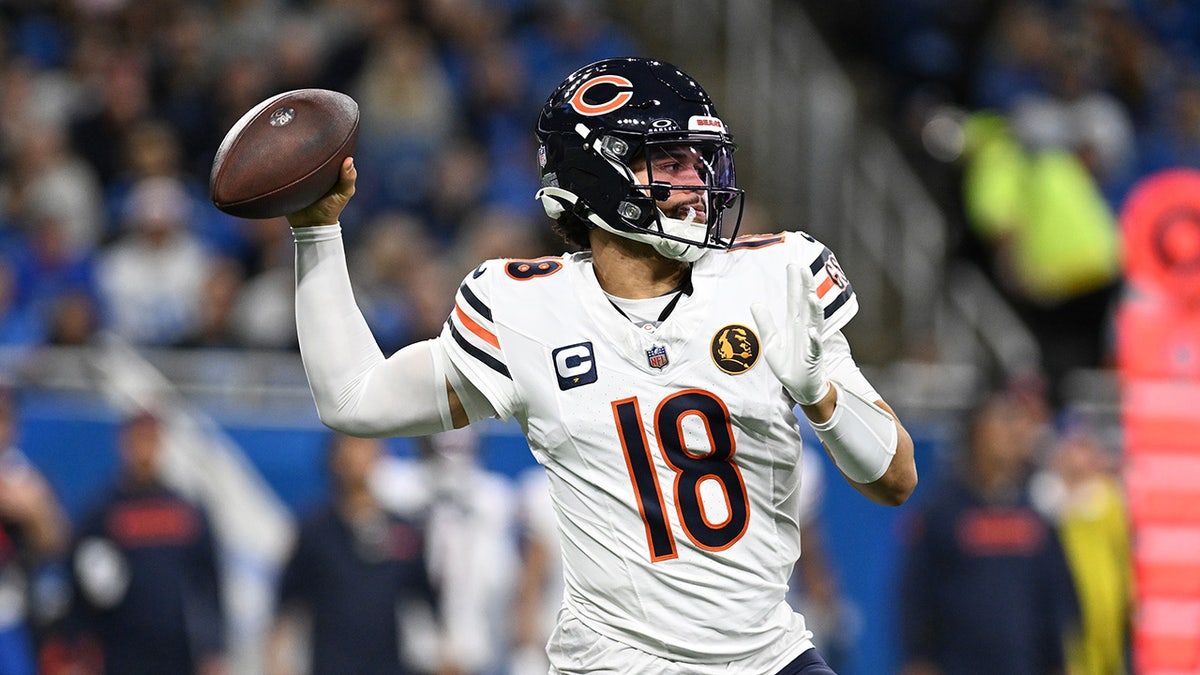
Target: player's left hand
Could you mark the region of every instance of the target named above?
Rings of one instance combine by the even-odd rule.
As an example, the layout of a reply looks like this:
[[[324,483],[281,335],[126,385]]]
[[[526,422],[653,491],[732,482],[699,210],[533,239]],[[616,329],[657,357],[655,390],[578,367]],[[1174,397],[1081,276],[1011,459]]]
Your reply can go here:
[[[787,266],[786,319],[782,328],[777,328],[765,304],[760,301],[752,304],[750,310],[763,339],[763,352],[769,366],[794,400],[801,405],[813,405],[823,400],[831,389],[822,360],[822,337],[824,326],[824,314],[815,291],[815,281],[810,271],[802,266],[794,263]]]

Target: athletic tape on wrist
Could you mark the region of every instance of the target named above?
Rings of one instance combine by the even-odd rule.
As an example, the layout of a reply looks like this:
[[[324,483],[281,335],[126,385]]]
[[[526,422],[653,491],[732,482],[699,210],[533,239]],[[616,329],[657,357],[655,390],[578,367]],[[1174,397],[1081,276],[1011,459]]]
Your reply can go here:
[[[291,229],[295,242],[299,243],[306,242],[315,242],[326,241],[341,237],[341,229],[340,222],[328,225],[297,227],[292,227]]]
[[[834,383],[838,394],[836,406],[830,418],[822,423],[810,423],[817,437],[825,444],[838,467],[849,479],[861,484],[871,483],[880,478],[887,470],[895,453],[898,433],[893,416],[873,402]]]

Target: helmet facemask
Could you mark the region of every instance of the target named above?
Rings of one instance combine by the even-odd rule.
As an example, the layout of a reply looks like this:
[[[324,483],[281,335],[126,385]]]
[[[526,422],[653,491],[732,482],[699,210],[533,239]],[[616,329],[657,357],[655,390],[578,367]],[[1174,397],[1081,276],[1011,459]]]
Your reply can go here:
[[[555,217],[564,210],[572,210],[591,226],[597,226],[620,236],[649,244],[665,257],[690,262],[697,260],[710,248],[727,249],[735,240],[742,216],[742,190],[736,186],[732,153],[736,147],[727,139],[706,134],[667,138],[630,143],[616,135],[594,135],[583,145],[594,158],[589,177],[605,174],[609,177],[596,185],[605,185],[605,200],[587,193],[580,181],[574,181],[577,195],[557,188],[558,176],[553,176],[539,195],[551,216]],[[732,223],[726,227],[725,211],[735,207]],[[616,195],[611,188],[624,185]]]
[[[736,187],[731,143],[723,140],[646,141],[639,156],[629,163],[633,178],[632,191],[647,195],[653,200],[652,208],[646,199],[637,208],[650,208],[650,218],[631,217],[634,213],[621,213],[626,219],[641,223],[638,230],[666,240],[663,254],[676,259],[698,259],[707,248],[728,249],[732,244],[741,220],[741,190]],[[725,214],[736,203],[737,211],[728,232],[724,232]],[[625,202],[617,210],[627,209]]]

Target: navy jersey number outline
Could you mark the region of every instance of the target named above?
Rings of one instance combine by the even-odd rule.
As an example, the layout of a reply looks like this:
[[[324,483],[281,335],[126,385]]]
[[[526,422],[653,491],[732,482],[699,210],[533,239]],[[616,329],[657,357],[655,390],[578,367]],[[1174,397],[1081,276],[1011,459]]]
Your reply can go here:
[[[510,261],[505,267],[506,274],[512,279],[522,281],[551,275],[561,270],[563,266],[560,257],[549,256],[530,260],[520,259]]]
[[[654,413],[654,428],[661,455],[675,474],[673,489],[677,515],[685,535],[697,546],[707,551],[720,551],[729,548],[745,534],[749,521],[749,502],[744,481],[734,458],[736,447],[728,407],[715,394],[698,388],[675,393],[660,402]],[[612,402],[614,418],[641,516],[646,530],[651,562],[658,562],[679,557],[644,428],[638,399],[633,397]],[[711,523],[705,514],[699,488],[708,479],[714,479],[720,486],[727,505],[727,518],[721,523]],[[682,422],[690,415],[698,416],[708,435],[709,449],[702,454],[686,447]]]

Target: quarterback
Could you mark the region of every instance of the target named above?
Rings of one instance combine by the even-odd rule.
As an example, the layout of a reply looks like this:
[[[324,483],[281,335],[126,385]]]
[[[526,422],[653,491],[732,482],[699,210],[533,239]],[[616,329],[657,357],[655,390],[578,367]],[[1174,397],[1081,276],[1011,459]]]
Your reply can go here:
[[[805,621],[784,602],[788,576],[800,552],[797,510],[802,448],[797,419],[810,424],[849,484],[881,505],[901,505],[917,484],[910,437],[859,370],[840,330],[858,311],[854,290],[829,249],[802,231],[738,238],[743,192],[736,186],[731,136],[706,93],[689,75],[661,61],[625,57],[596,62],[570,75],[547,99],[536,125],[543,188],[536,194],[560,234],[583,250],[555,258],[485,260],[464,278],[441,336],[382,355],[354,302],[337,220],[355,188],[353,160],[344,162],[339,184],[319,202],[288,217],[296,240],[297,327],[303,359],[321,420],[338,431],[365,436],[429,434],[490,417],[518,420],[538,461],[547,473],[561,536],[566,591],[557,626],[547,646],[552,674],[601,673],[804,675],[833,673],[813,647]]]

